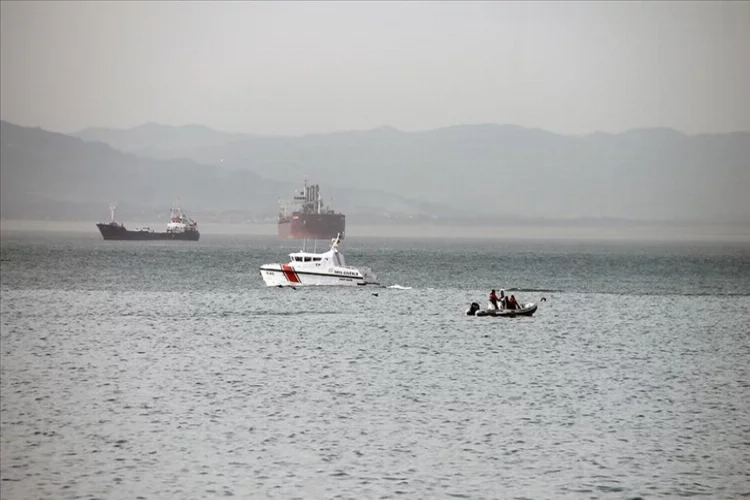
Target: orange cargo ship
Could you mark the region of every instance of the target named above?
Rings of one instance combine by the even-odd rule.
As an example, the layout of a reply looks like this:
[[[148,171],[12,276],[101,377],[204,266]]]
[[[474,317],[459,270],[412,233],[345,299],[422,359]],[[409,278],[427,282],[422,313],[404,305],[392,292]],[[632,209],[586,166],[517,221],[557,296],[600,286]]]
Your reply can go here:
[[[319,185],[309,185],[305,178],[304,190],[295,193],[294,202],[301,204],[301,209],[290,212],[284,204],[281,208],[278,218],[278,236],[284,239],[332,239],[338,237],[344,240],[345,230],[345,215],[336,212],[323,204],[320,194]]]

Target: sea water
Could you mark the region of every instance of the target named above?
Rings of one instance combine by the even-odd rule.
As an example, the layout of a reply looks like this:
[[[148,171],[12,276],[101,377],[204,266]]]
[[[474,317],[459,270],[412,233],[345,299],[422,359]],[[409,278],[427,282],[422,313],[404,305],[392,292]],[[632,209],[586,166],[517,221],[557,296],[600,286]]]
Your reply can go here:
[[[203,235],[201,242],[114,242],[89,234],[3,233],[0,282],[0,492],[3,499],[194,499],[233,496],[243,498],[652,498],[678,496],[729,498],[750,495],[750,247],[746,244],[537,241],[470,241],[349,238],[342,244],[348,264],[371,266],[383,288],[265,288],[258,272],[260,264],[286,260],[300,246],[271,237]],[[540,304],[534,317],[499,318],[465,316],[471,301],[485,305],[491,288]]]

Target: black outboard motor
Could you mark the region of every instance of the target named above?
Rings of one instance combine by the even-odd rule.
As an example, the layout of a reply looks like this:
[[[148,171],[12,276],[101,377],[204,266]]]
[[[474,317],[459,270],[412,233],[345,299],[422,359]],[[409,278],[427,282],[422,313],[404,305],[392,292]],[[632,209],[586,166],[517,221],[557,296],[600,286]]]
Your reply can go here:
[[[474,316],[480,309],[479,303],[473,302],[470,305],[470,307],[466,312],[467,315]]]

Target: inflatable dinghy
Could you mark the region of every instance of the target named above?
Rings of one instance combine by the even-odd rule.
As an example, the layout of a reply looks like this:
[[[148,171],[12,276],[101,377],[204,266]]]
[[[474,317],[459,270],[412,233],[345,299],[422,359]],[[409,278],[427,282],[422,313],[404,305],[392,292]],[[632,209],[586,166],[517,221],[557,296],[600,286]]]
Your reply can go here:
[[[526,316],[532,316],[539,306],[532,302],[524,304],[519,304],[519,307],[515,309],[494,309],[490,304],[485,310],[481,310],[479,304],[474,301],[466,312],[467,315],[474,316],[501,316],[505,317]]]

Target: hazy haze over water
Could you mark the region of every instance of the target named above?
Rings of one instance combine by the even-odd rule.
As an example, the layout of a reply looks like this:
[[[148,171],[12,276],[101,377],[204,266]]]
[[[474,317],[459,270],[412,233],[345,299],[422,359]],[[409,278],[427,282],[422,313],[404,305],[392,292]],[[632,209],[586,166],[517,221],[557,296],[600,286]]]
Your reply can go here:
[[[750,242],[750,229],[747,225],[695,224],[676,225],[650,224],[627,225],[618,227],[606,226],[533,225],[529,226],[514,225],[477,226],[438,224],[349,224],[346,234],[352,237],[419,238],[431,238],[444,239],[448,236],[457,239],[514,240],[567,240],[592,241],[623,240],[665,242],[687,241],[740,242]],[[81,239],[98,240],[102,237],[91,221],[2,220],[0,224],[1,234],[6,235],[33,232],[49,232],[52,238],[55,233],[80,233]],[[272,237],[278,233],[277,224],[202,223],[200,225],[203,240],[220,238],[224,235]],[[161,222],[134,220],[128,227],[147,227],[160,228]]]

